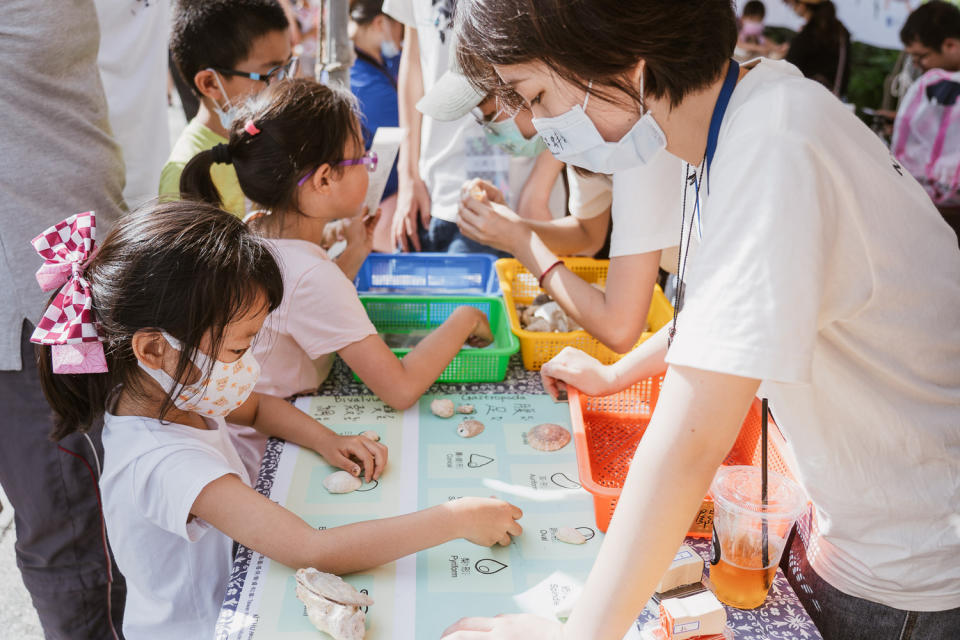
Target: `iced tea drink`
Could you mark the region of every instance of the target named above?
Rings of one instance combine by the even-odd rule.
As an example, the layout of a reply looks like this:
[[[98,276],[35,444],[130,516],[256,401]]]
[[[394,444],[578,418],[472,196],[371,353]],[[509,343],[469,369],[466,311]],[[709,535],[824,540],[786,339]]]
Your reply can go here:
[[[715,594],[722,603],[741,609],[751,609],[761,606],[765,600],[773,581],[787,537],[796,520],[806,507],[806,498],[801,488],[792,480],[773,472],[768,472],[768,498],[765,505],[761,499],[760,468],[749,466],[722,467],[718,472],[711,487],[714,502],[713,543],[710,571],[710,579]]]

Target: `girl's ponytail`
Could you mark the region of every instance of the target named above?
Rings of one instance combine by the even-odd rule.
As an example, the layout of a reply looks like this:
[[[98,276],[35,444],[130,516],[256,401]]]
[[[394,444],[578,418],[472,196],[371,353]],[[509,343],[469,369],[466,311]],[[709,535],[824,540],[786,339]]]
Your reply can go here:
[[[49,436],[52,440],[57,441],[75,432],[87,432],[97,419],[102,414],[113,385],[111,373],[75,374],[54,374],[51,351],[52,347],[48,345],[35,345],[37,367],[43,392],[54,413],[54,426]]]
[[[181,198],[189,199],[208,203],[218,207],[222,207],[222,197],[214,183],[211,174],[212,164],[232,164],[232,158],[229,145],[221,143],[210,149],[202,151],[193,157],[184,168],[181,175],[180,184]]]

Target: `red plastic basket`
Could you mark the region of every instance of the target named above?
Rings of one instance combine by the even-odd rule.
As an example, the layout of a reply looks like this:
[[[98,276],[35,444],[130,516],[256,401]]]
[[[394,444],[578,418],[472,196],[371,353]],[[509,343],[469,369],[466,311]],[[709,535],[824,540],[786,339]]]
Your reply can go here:
[[[599,529],[605,533],[613,514],[635,451],[655,408],[664,376],[659,375],[640,382],[632,387],[613,395],[602,397],[587,396],[569,388],[569,402],[581,484],[594,498],[595,519]],[[759,465],[761,460],[761,405],[759,400],[755,400],[748,413],[735,444],[724,460],[723,465]],[[771,418],[769,422],[768,437],[769,444],[768,463],[770,469],[793,479],[793,475],[780,453],[786,442]],[[711,537],[714,505],[708,494],[691,526],[688,535],[700,538]]]

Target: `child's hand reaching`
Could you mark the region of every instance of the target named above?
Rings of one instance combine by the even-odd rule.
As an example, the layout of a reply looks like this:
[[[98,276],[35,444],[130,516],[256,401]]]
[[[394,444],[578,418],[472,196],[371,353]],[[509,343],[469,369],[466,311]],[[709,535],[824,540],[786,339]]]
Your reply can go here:
[[[522,528],[517,521],[524,514],[518,507],[498,499],[488,498],[464,497],[448,503],[455,511],[456,522],[460,525],[459,536],[481,546],[489,547],[495,544],[507,546],[511,543],[511,535],[516,536],[522,534]]]
[[[480,312],[475,326],[466,340],[466,344],[471,347],[478,348],[486,347],[494,342],[494,337],[488,319],[484,313]]]
[[[363,436],[343,436],[330,432],[315,449],[329,464],[340,468],[356,476],[362,472],[366,482],[379,479],[387,463],[388,455],[387,447],[380,443]]]

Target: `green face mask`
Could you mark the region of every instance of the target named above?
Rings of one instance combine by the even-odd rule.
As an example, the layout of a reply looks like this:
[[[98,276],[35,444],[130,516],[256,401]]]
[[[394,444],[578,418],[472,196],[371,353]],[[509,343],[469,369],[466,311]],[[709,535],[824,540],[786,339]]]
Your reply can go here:
[[[488,122],[483,126],[487,141],[492,145],[498,145],[513,156],[528,157],[535,157],[545,150],[546,146],[542,138],[537,134],[530,138],[525,138],[515,122],[515,117],[499,122]]]

